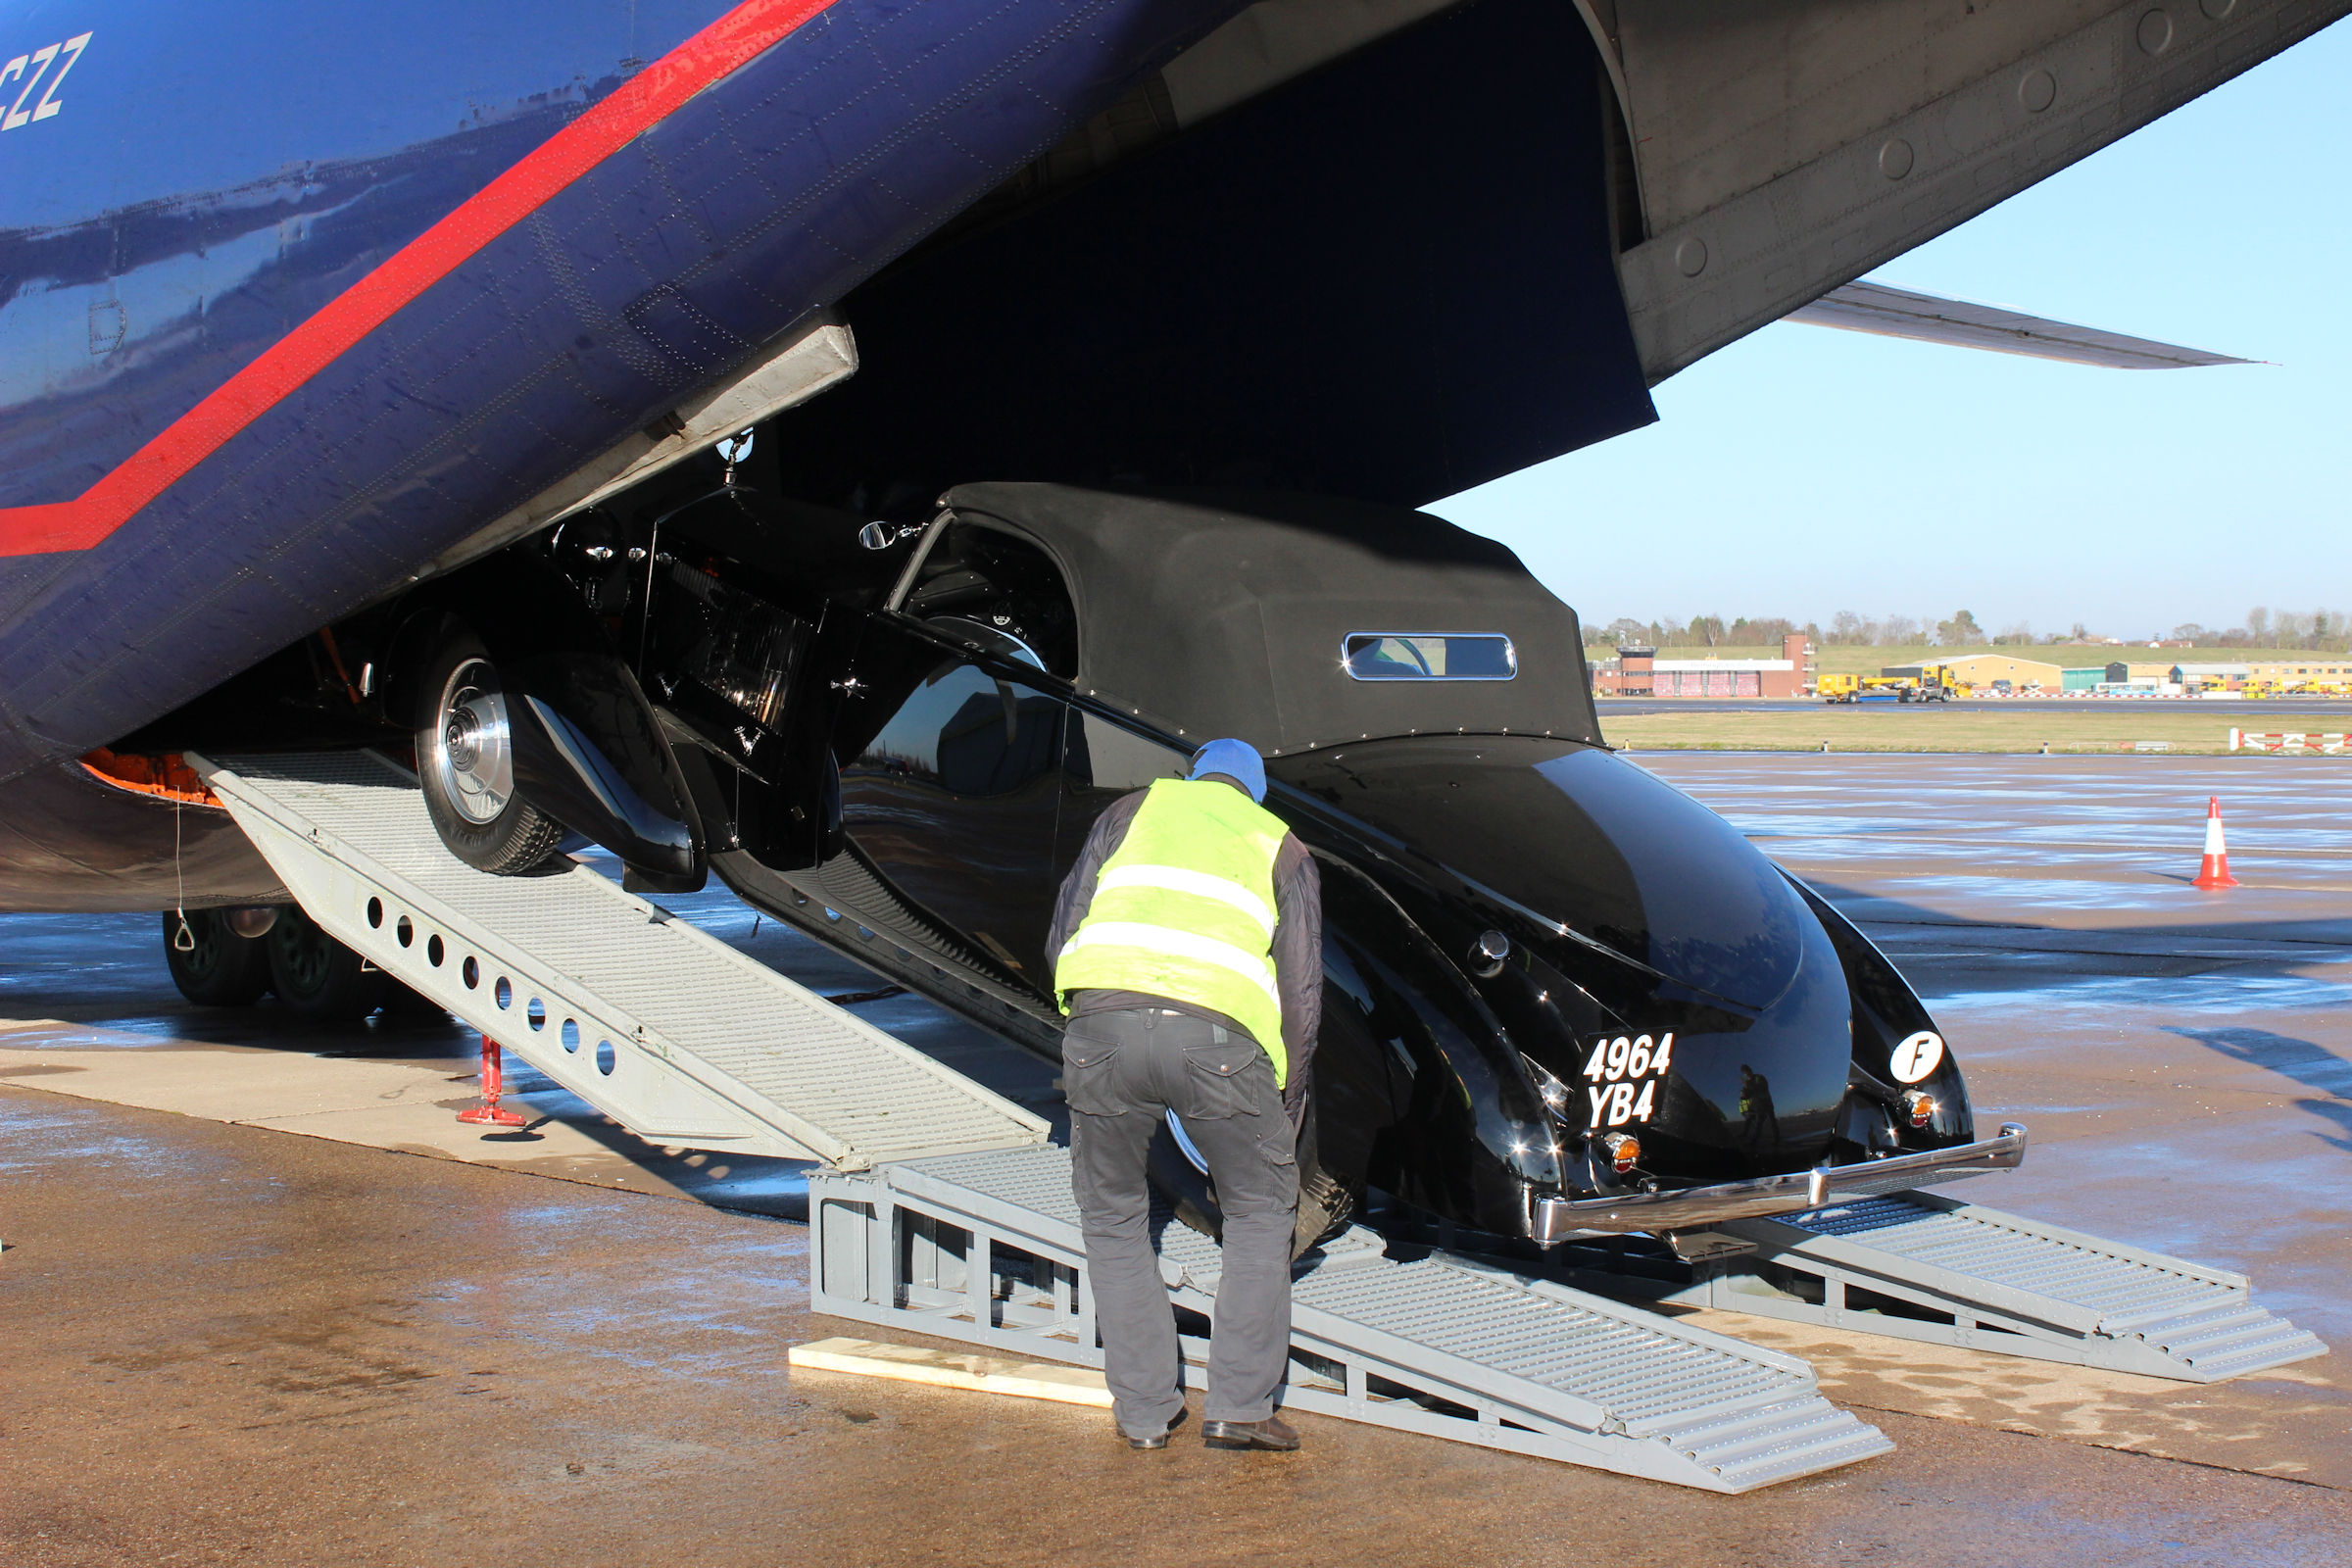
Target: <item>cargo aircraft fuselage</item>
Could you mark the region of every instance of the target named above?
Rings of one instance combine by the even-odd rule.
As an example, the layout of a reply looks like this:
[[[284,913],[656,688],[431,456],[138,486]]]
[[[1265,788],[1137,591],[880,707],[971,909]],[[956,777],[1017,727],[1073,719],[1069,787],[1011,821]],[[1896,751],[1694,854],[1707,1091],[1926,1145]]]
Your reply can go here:
[[[1881,290],[1831,298],[1863,271],[2291,42],[2352,4],[1950,6],[1942,1],[1399,0],[407,0],[375,6],[4,0],[0,48],[0,908],[161,909],[190,998],[365,1011],[382,1000],[370,969],[310,925],[203,782],[205,756],[369,748],[414,773],[442,846],[482,872],[517,875],[587,840],[613,850],[645,891],[695,889],[714,870],[748,900],[1031,1049],[1052,1053],[1060,1030],[1039,913],[1096,812],[1212,734],[1239,734],[1274,757],[1275,804],[1328,866],[1327,1043],[1306,1118],[1301,1246],[1378,1188],[1444,1219],[1523,1242],[1717,1217],[1825,1161],[2014,1159],[2022,1142],[1979,1139],[1959,1069],[1918,1000],[1862,936],[1702,809],[1609,756],[1591,707],[1576,617],[1509,556],[1414,509],[1651,419],[1650,383],[1797,309],[1834,323],[2161,367],[2219,359]],[[1213,1199],[1171,1170],[1188,1215],[1214,1226]]]

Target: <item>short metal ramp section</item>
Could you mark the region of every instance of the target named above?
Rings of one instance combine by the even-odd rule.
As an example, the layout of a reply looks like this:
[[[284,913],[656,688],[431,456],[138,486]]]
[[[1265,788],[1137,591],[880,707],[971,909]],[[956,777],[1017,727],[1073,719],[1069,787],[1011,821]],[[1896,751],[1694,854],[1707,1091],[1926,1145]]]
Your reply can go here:
[[[1295,1287],[1289,1407],[1724,1493],[1739,1493],[1870,1458],[1893,1447],[1882,1432],[1826,1402],[1806,1362],[1564,1287],[1442,1254],[1391,1258],[1377,1236],[1359,1227],[1303,1260]],[[815,1310],[936,1337],[1010,1348],[1029,1357],[1101,1365],[1066,1150],[1051,1148],[895,1164],[861,1175],[822,1174],[811,1181],[812,1295]],[[1163,1273],[1177,1307],[1206,1317],[1221,1258],[1217,1244],[1168,1219],[1158,1235]],[[1203,1364],[1206,1342],[1187,1333],[1187,1361]]]
[[[328,933],[642,1137],[657,1144],[819,1160],[852,1170],[886,1160],[1043,1144],[1050,1124],[581,865],[520,878],[489,875],[463,864],[440,844],[412,774],[370,752],[190,760],[307,911]]]
[[[1697,1265],[1697,1283],[1668,1299],[1835,1327],[2192,1382],[2215,1382],[2328,1353],[2324,1342],[2254,1304],[2246,1277],[1929,1194],[1871,1197],[1790,1216],[1727,1222],[1712,1231],[1754,1250]]]

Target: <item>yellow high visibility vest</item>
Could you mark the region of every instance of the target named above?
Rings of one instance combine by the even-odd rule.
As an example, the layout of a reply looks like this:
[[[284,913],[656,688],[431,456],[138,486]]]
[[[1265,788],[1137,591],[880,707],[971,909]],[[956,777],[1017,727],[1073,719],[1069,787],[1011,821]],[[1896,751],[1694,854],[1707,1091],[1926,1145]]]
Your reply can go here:
[[[1287,825],[1236,788],[1208,779],[1154,781],[1115,854],[1104,862],[1086,915],[1055,957],[1055,1000],[1066,1015],[1070,992],[1086,989],[1130,991],[1193,1004],[1231,1017],[1249,1031],[1271,1057],[1279,1084],[1288,1079],[1280,999],[1271,945],[1278,919],[1273,873]]]

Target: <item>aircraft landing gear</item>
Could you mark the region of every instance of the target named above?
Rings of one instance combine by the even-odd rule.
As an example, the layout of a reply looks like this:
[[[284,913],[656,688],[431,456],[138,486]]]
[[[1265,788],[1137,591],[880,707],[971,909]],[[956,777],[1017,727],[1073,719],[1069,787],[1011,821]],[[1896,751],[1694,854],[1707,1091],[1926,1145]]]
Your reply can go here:
[[[165,911],[162,917],[167,965],[177,989],[189,1002],[209,1007],[252,1004],[270,987],[270,967],[264,940],[236,933],[219,908],[185,911],[172,910]]]
[[[290,1014],[307,1022],[360,1021],[378,1010],[420,1018],[446,1018],[440,1008],[389,975],[367,966],[359,954],[333,939],[296,906],[186,911],[184,936],[180,911],[164,911],[162,929],[167,964],[175,986],[190,1003],[209,1007],[249,1006],[273,991]]]
[[[391,977],[367,965],[359,954],[335,940],[297,907],[288,907],[256,946],[266,947],[272,986],[285,1009],[307,1022],[355,1022],[395,1004],[402,989]]]

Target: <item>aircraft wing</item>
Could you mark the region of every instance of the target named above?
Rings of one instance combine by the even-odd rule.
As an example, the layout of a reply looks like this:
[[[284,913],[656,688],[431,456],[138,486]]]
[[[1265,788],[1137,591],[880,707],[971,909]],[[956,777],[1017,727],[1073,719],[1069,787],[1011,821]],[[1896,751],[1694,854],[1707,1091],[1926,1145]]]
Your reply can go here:
[[[1787,320],[1925,341],[2117,368],[2152,369],[2256,363],[2243,359],[2038,318],[2003,308],[1936,297],[1870,282],[1852,282],[1788,314]]]

